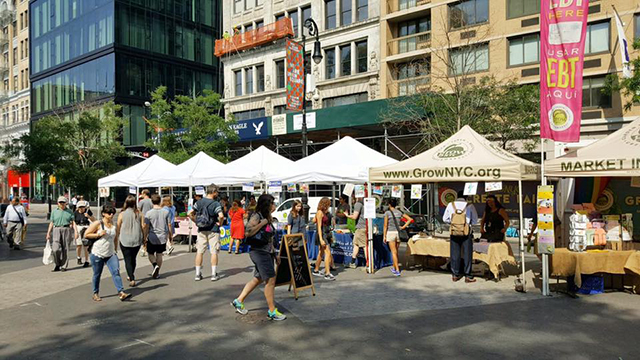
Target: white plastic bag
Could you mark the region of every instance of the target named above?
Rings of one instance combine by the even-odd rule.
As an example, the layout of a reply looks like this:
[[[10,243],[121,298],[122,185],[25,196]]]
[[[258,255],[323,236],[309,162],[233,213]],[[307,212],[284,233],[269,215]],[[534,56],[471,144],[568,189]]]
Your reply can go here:
[[[54,260],[53,256],[53,252],[51,246],[50,241],[47,241],[45,247],[43,251],[43,256],[42,260],[44,265],[48,265],[52,264]]]

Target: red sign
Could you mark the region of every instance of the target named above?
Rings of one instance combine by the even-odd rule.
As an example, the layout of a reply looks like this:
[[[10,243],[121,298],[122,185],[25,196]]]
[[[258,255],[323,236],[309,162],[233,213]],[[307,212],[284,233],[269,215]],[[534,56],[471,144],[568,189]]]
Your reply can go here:
[[[302,45],[292,40],[288,39],[286,43],[286,58],[287,68],[286,72],[287,80],[287,99],[286,108],[290,110],[301,111],[303,107],[304,97],[304,80],[303,49]]]
[[[8,174],[7,179],[9,187],[29,187],[30,182],[29,181],[29,175],[28,173],[22,174],[15,172],[17,171],[12,170],[8,170]]]

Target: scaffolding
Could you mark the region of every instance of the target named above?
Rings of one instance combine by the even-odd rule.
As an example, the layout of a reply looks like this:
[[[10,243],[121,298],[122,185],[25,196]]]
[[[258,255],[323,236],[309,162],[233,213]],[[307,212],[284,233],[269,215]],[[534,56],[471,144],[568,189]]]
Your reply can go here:
[[[216,40],[215,45],[215,55],[218,57],[234,52],[238,52],[267,44],[272,42],[289,36],[294,37],[294,32],[292,22],[290,18],[284,18],[275,22],[256,29],[250,30],[243,33],[237,33],[231,36]]]

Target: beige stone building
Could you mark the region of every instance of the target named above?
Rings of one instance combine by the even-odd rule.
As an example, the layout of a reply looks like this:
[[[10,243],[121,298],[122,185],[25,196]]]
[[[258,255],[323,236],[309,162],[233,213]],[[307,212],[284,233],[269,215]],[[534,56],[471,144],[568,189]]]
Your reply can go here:
[[[28,0],[1,0],[0,5],[0,48],[2,52],[0,59],[0,70],[2,81],[0,85],[0,143],[5,143],[29,131],[30,106],[29,61],[29,31]],[[8,191],[7,186],[7,171],[3,166],[2,171],[2,195],[6,196]]]
[[[415,93],[434,85],[446,87],[460,71],[459,60],[470,54],[464,49],[472,49],[468,63],[472,70],[464,74],[464,82],[473,82],[489,74],[500,80],[516,79],[519,83],[539,83],[539,22],[540,0],[387,0],[381,2],[381,59],[380,82],[383,97],[389,98]],[[640,36],[640,0],[591,0],[589,6],[589,17],[584,76],[582,138],[586,143],[602,137],[640,116],[640,106],[634,106],[628,111],[624,110],[625,101],[618,93],[608,97],[601,92],[606,75],[621,72],[620,50],[612,4],[616,7],[623,21],[628,41]],[[629,49],[632,58],[639,56],[639,52]]]

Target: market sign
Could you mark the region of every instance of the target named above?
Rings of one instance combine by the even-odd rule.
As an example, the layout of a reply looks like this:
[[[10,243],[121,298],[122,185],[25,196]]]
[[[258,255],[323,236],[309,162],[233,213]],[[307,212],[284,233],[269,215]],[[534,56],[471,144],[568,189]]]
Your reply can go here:
[[[238,136],[240,141],[254,140],[261,139],[265,139],[269,137],[269,125],[268,127],[269,119],[266,117],[257,118],[248,120],[241,120],[236,123],[231,125],[231,127],[235,132]]]
[[[560,172],[579,172],[602,171],[625,170],[636,170],[640,169],[640,158],[630,159],[619,158],[619,159],[584,160],[566,161],[561,161],[560,166]]]
[[[578,142],[580,138],[580,128],[582,104],[583,69],[589,0],[541,0],[541,14],[540,37],[541,55],[540,88],[541,113],[540,138],[566,142]]]
[[[271,123],[272,135],[286,135],[287,133],[287,129],[286,114],[280,114],[278,115],[273,115],[271,119]]]
[[[546,186],[538,186],[537,191],[537,208],[538,254],[553,254],[555,249],[554,213],[554,188],[551,184]]]
[[[303,75],[304,71],[303,58],[304,50],[302,45],[292,40],[288,39],[286,43],[286,79],[287,77],[286,94],[287,99],[286,108],[290,110],[299,111],[303,110],[304,98],[304,82]]]

